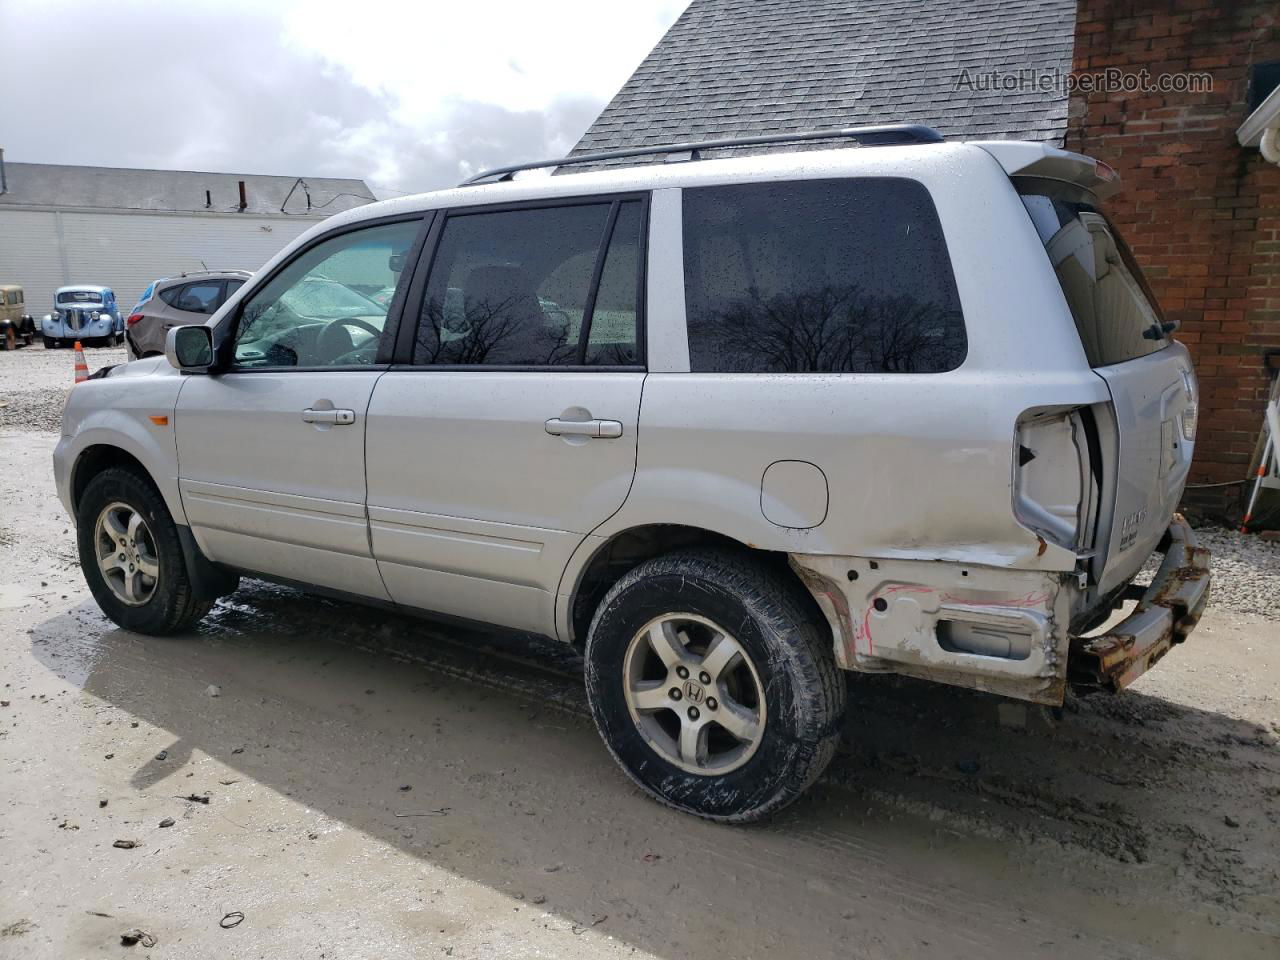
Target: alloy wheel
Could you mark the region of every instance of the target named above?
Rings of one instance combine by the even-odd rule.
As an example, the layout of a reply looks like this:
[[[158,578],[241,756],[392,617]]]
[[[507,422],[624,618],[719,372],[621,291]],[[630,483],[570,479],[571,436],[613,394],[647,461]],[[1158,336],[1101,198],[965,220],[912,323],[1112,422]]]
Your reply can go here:
[[[107,585],[118,599],[131,606],[140,606],[148,602],[154,594],[160,578],[159,559],[154,538],[146,522],[136,509],[123,502],[112,502],[101,511],[95,525],[95,553],[99,569]]]
[[[703,617],[688,613],[668,613],[649,622],[631,639],[624,660],[623,680],[625,701],[637,730],[664,760],[688,772],[709,776],[725,774],[745,764],[759,747],[766,724],[765,697],[759,674],[743,646],[723,628]]]

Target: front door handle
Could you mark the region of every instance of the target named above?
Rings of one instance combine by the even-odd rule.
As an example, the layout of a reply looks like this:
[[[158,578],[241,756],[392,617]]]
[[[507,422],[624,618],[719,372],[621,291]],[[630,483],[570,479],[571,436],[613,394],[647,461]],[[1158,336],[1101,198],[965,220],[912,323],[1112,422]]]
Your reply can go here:
[[[622,437],[623,432],[623,426],[621,422],[614,420],[605,420],[595,419],[583,421],[569,421],[558,418],[553,418],[545,421],[545,431],[552,436],[582,436],[590,438],[605,438],[609,439]]]
[[[323,409],[307,408],[302,411],[302,420],[307,423],[337,425],[349,425],[355,423],[355,411],[347,409]]]

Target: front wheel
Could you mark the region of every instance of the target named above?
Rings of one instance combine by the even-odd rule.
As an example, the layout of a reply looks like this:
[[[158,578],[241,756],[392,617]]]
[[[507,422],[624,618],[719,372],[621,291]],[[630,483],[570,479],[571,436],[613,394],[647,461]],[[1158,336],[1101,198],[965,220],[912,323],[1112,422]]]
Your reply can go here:
[[[77,537],[81,567],[92,594],[103,612],[120,627],[142,633],[159,635],[179,632],[191,626],[208,612],[212,604],[194,596],[174,521],[157,489],[147,479],[128,469],[111,468],[91,479],[77,508]]]
[[[43,344],[45,349],[49,350],[56,349],[59,344],[55,339],[47,336],[43,336]]]
[[[587,697],[601,735],[623,769],[643,790],[667,805],[713,820],[743,822],[764,818],[796,799],[823,771],[835,752],[845,700],[845,686],[833,659],[828,630],[799,586],[751,555],[716,549],[673,553],[645,562],[622,578],[605,596],[593,620],[586,646]]]

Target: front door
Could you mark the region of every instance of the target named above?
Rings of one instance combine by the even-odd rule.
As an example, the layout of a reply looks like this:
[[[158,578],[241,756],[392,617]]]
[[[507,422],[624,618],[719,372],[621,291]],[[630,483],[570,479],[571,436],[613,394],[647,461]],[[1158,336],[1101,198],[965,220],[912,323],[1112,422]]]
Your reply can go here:
[[[189,376],[180,393],[176,413],[180,488],[187,517],[197,542],[210,559],[249,571],[376,598],[387,598],[370,551],[365,507],[364,444],[368,404],[382,370],[374,362],[388,308],[383,291],[398,284],[397,271],[421,224],[415,220],[355,229],[307,247],[246,298],[229,322],[236,323],[230,369],[215,376]]]
[[[393,600],[409,606],[544,633],[553,632],[556,587],[570,555],[588,533],[621,507],[634,476],[639,406],[645,374],[639,344],[639,282],[645,209],[641,198],[604,199],[565,205],[494,211],[456,211],[445,220],[422,301],[411,364],[394,368],[378,382],[369,411],[367,442],[368,507],[374,556]]]

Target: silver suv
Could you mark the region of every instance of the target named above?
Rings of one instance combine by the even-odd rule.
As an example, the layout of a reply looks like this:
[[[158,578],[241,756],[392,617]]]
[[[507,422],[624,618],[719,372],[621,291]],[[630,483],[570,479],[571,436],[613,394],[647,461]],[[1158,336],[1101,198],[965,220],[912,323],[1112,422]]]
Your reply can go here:
[[[493,171],[460,188],[361,207],[318,225],[275,258],[205,324],[170,331],[165,358],[123,365],[72,390],[55,459],[58,492],[76,523],[83,572],[99,605],[121,627],[158,634],[187,629],[245,574],[398,609],[437,613],[558,638],[583,650],[588,702],[607,746],[634,782],[666,804],[713,819],[742,822],[776,812],[814,781],[834,753],[847,698],[840,670],[900,674],[1056,705],[1068,689],[1120,691],[1191,632],[1208,597],[1208,557],[1175,511],[1193,454],[1198,398],[1193,368],[1096,198],[1118,187],[1105,165],[1040,143],[949,143],[925,127],[843,130],[860,148],[705,159],[688,145],[659,148],[692,160],[572,173],[573,157],[551,178]],[[1149,586],[1131,583],[1155,550],[1164,556]]]
[[[125,337],[131,359],[162,355],[166,339],[169,330],[176,326],[205,323],[239,287],[253,275],[247,270],[207,271],[183,273],[176,277],[159,279],[148,287],[127,317]]]

